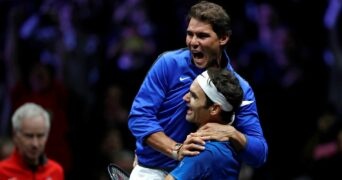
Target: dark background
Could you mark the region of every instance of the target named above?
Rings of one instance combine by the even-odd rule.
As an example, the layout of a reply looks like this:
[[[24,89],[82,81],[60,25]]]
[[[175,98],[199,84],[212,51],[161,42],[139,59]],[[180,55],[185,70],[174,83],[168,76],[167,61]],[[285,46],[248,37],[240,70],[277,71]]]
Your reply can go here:
[[[193,0],[182,1],[134,0],[86,0],[82,1],[56,0],[0,0],[0,85],[1,115],[0,134],[3,140],[10,137],[10,116],[15,108],[26,101],[34,101],[41,104],[55,114],[55,123],[49,143],[52,158],[61,161],[66,170],[68,179],[106,179],[105,165],[127,155],[129,167],[134,149],[134,140],[127,128],[127,116],[133,99],[147,71],[159,54],[165,51],[185,47],[185,16],[189,7],[197,1]],[[323,23],[329,1],[289,0],[274,1],[258,0],[232,1],[214,1],[223,6],[231,17],[233,33],[227,49],[232,64],[238,73],[248,80],[255,92],[261,122],[269,147],[268,162],[262,167],[252,170],[247,167],[243,167],[241,179],[327,179],[334,176],[341,177],[337,167],[341,164],[341,154],[337,141],[340,130],[341,107],[339,97],[341,68],[336,65],[342,60],[332,55],[339,51],[331,48],[331,33]],[[271,9],[268,21],[262,28],[256,23],[266,19],[256,11],[262,4]],[[335,27],[340,33],[341,17]],[[322,156],[314,155],[318,150],[322,150]],[[341,37],[332,37],[341,44]],[[259,12],[268,13],[264,9]]]

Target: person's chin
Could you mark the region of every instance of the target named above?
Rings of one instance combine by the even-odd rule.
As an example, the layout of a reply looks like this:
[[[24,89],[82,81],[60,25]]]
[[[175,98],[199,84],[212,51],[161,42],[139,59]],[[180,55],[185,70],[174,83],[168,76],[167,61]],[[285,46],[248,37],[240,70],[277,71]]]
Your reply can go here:
[[[193,122],[191,120],[193,119],[189,116],[187,114],[185,119],[189,122]]]
[[[204,57],[197,57],[193,56],[192,59],[193,59],[193,63],[194,63],[196,67],[201,68],[205,68],[207,65],[208,60]]]
[[[202,69],[206,68],[207,64],[207,63],[198,62],[194,62],[195,66],[201,69]]]
[[[29,160],[34,160],[39,158],[40,154],[41,153],[29,153],[31,154],[27,154],[27,158],[31,159]]]
[[[24,158],[27,163],[32,165],[36,165],[38,162],[38,157],[32,156],[27,156]]]

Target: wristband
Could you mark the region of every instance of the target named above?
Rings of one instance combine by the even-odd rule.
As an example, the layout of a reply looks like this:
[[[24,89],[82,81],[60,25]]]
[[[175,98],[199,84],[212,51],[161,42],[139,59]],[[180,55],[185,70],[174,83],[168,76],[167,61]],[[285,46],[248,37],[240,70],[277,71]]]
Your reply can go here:
[[[181,148],[183,144],[179,143],[176,143],[173,149],[172,150],[172,158],[176,160],[178,160],[178,156],[180,149]]]

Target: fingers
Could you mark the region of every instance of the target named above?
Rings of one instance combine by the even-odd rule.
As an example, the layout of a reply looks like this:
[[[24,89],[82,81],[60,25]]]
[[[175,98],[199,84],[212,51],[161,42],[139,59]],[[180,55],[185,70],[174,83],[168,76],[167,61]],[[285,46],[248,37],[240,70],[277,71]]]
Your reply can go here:
[[[182,148],[180,150],[178,158],[181,160],[184,156],[193,156],[197,155],[206,148],[202,145],[194,144],[183,144]]]
[[[183,150],[180,155],[180,159],[182,159],[182,157],[187,156],[194,156],[200,154],[200,151],[193,151]]]
[[[197,144],[191,143],[193,144],[186,144],[183,148],[183,150],[191,152],[201,151],[205,149],[205,147],[206,146]]]
[[[201,127],[200,126],[199,131],[214,131],[222,129],[222,128],[225,129],[229,126],[231,125],[227,125],[216,123],[214,123],[210,122],[212,123],[207,123]]]
[[[199,138],[198,141],[202,140],[203,142],[207,140],[211,140],[212,139],[214,134],[211,132],[202,131],[198,131],[195,133],[188,134],[191,136],[195,138],[195,137],[198,138]]]
[[[223,130],[217,129],[219,130],[200,130],[195,133],[190,134],[191,136],[199,138],[203,140],[204,141],[211,140],[224,141],[228,141],[231,135],[231,133],[232,131],[227,130]]]
[[[180,160],[185,156],[193,156],[197,155],[202,151],[205,149],[205,142],[202,137],[199,136],[194,133],[190,134],[189,134],[183,144],[183,145],[180,150],[178,155],[178,159]]]
[[[207,140],[206,138],[195,133],[192,133],[188,135],[186,140],[185,140],[184,144],[196,144],[204,146],[205,144],[205,140]]]

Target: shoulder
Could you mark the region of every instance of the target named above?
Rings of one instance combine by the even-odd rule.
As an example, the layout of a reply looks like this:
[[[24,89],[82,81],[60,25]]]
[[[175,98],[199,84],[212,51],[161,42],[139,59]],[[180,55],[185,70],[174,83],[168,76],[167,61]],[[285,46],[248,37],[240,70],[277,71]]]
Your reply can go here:
[[[251,87],[248,81],[245,79],[239,74],[235,71],[234,72],[235,77],[236,76],[239,81],[242,88],[251,88]]]
[[[189,65],[191,64],[191,60],[190,51],[186,48],[183,48],[179,49],[170,51],[166,51],[160,54],[157,59],[153,64],[152,68],[150,70],[152,74],[156,73],[160,75],[160,73],[169,74],[173,75],[171,76],[176,76],[175,72],[175,70],[177,70],[176,72],[182,72],[187,69],[189,69]]]
[[[225,156],[228,154],[232,155],[234,154],[233,149],[229,143],[230,142],[212,141],[207,141],[205,145],[205,150],[202,151],[199,155],[195,156],[192,157],[195,159],[201,159],[205,160],[212,159],[210,160],[219,159],[222,157],[221,155],[225,154]],[[213,162],[215,161],[211,161],[209,162]]]
[[[16,161],[15,162],[14,158],[8,158],[1,161],[0,162],[0,179],[9,179],[12,177],[16,176],[20,176],[25,175],[28,171],[23,167]]]
[[[167,58],[179,57],[188,56],[190,52],[188,49],[189,48],[180,48],[180,49],[165,51],[158,56],[161,57],[169,57]]]
[[[199,154],[195,156],[187,156],[182,160],[183,166],[187,166],[190,169],[196,169],[207,170],[213,167],[215,167],[220,166],[220,165],[229,163],[235,159],[235,157],[232,149],[228,142],[208,141],[207,140],[205,147],[205,149]]]
[[[252,88],[247,80],[245,79],[237,72],[235,70],[230,62],[229,57],[226,53],[224,57],[226,57],[227,58],[229,63],[228,63],[226,68],[230,71],[234,73],[235,77],[239,80],[240,85],[243,90],[244,94],[244,98],[246,99],[247,97],[247,99],[252,98],[253,100],[254,96],[253,90]],[[249,97],[250,96],[252,97]]]
[[[11,154],[11,155],[1,161],[0,162],[0,170],[3,170],[5,168],[15,168],[19,167],[19,163],[18,162],[13,156],[13,154]]]
[[[0,163],[0,172],[4,167],[8,166],[8,159],[3,159],[5,160],[1,160]]]
[[[61,165],[57,162],[51,159],[48,159],[48,161],[46,165],[47,167],[48,168],[54,171],[56,171],[62,174],[64,173],[64,171]]]
[[[224,151],[226,153],[225,151],[231,152],[234,151],[234,150],[231,145],[229,141],[207,141],[205,146],[206,148],[204,149],[211,153],[221,152]]]
[[[254,100],[254,92],[251,86],[248,81],[241,76],[235,71],[234,72],[235,76],[237,77],[240,83],[240,85],[244,93],[244,100]]]
[[[208,141],[205,146],[206,147],[204,151],[207,155],[206,154],[207,157],[205,158],[210,158],[210,163],[212,166],[213,167],[217,167],[224,166],[228,165],[232,167],[236,167],[239,164],[238,159],[237,153],[234,149],[229,141]]]
[[[189,60],[190,58],[190,50],[189,52],[188,48],[181,48],[181,49],[166,51],[162,53],[158,56],[158,61],[161,60],[167,61],[170,62],[174,61],[183,63],[188,61],[182,61],[184,60]]]

